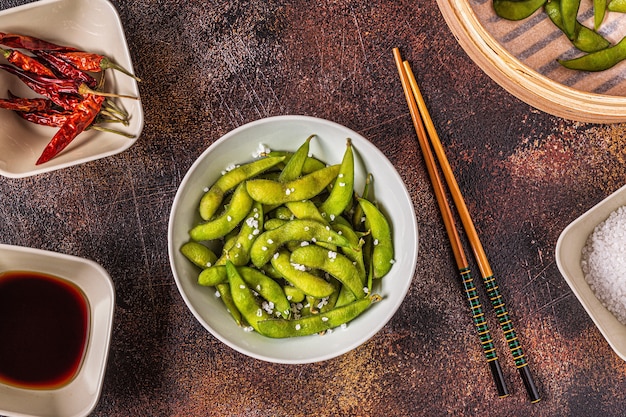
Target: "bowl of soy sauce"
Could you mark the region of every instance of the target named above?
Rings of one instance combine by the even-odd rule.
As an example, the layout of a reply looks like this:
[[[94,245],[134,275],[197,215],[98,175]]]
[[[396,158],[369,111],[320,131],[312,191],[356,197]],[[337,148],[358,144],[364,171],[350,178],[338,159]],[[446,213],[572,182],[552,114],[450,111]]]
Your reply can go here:
[[[28,271],[9,271],[0,275],[0,340],[4,341],[0,346],[0,381],[4,383],[27,388],[39,388],[50,389],[63,386],[75,378],[82,364],[87,344],[90,318],[88,301],[83,291],[70,281],[50,275]]]
[[[94,409],[100,394],[110,342],[115,293],[111,279],[107,272],[95,262],[74,256],[30,248],[0,244],[0,354],[0,415],[41,416],[85,416]]]

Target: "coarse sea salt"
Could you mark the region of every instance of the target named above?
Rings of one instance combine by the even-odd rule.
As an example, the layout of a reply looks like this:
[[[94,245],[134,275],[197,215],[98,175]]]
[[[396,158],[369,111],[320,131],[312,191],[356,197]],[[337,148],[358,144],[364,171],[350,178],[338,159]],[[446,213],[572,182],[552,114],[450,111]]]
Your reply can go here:
[[[622,206],[610,214],[606,220],[596,226],[588,238],[582,252],[581,268],[588,284],[599,300],[622,324],[626,325],[626,206]]]
[[[262,143],[259,143],[257,149],[252,153],[252,157],[255,158],[269,154],[271,150],[268,146]]]

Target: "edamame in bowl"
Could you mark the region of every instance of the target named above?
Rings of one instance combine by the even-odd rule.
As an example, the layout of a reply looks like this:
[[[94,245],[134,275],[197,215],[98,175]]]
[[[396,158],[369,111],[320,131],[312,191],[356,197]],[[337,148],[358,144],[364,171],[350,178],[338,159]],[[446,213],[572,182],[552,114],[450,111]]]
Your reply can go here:
[[[215,337],[238,352],[264,361],[293,364],[318,362],[342,355],[368,341],[392,318],[405,297],[415,272],[418,236],[415,214],[410,196],[399,175],[387,158],[370,142],[352,130],[327,120],[303,116],[279,116],[259,120],[237,128],[216,141],[194,162],[182,181],[173,203],[168,230],[168,248],[172,271],[181,296],[196,319]]]

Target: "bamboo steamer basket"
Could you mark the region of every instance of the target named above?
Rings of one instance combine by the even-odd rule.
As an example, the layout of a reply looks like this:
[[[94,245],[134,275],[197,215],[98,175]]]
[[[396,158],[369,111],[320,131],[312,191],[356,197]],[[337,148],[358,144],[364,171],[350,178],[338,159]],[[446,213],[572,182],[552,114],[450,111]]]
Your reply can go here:
[[[527,19],[515,22],[499,18],[493,10],[492,0],[436,0],[446,22],[462,47],[472,60],[489,76],[507,91],[533,107],[552,115],[576,121],[598,123],[614,123],[626,121],[626,60],[603,72],[585,72],[569,70],[558,64],[557,59],[567,59],[582,55],[549,19],[542,8]],[[608,12],[599,32],[612,43],[616,43],[626,35],[626,14]],[[593,12],[591,2],[582,2],[579,14],[579,22],[593,29]]]

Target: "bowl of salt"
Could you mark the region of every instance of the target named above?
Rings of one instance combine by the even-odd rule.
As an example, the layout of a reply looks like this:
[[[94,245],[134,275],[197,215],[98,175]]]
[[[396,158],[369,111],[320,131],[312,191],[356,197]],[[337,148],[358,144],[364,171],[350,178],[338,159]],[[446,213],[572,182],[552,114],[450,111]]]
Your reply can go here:
[[[619,357],[626,361],[626,184],[564,228],[557,242],[555,256],[559,270],[584,308],[609,344]]]

